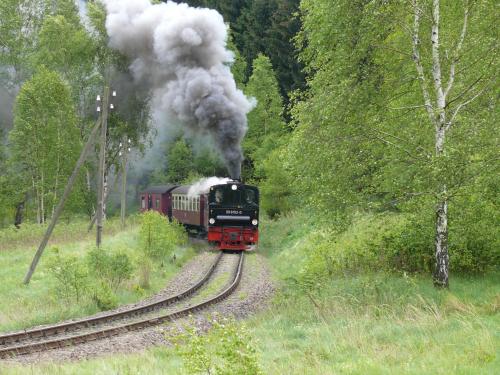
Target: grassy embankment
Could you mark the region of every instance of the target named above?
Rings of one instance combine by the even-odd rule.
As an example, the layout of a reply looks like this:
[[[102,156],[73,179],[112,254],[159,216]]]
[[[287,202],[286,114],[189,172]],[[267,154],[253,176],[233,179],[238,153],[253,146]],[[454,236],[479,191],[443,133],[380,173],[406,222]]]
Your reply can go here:
[[[500,274],[496,271],[480,277],[451,275],[449,291],[435,290],[429,275],[411,275],[375,272],[334,277],[315,296],[296,291],[294,279],[301,270],[305,257],[303,239],[313,229],[305,216],[299,216],[284,219],[267,227],[262,245],[269,257],[278,277],[284,282],[282,291],[275,301],[274,308],[253,320],[254,334],[260,342],[261,361],[269,374],[493,374],[500,366]],[[350,237],[363,237],[363,233],[350,233]]]
[[[250,319],[248,325],[257,343],[261,367],[266,374],[493,374],[500,367],[500,316],[500,275],[496,272],[480,277],[452,275],[450,291],[442,291],[434,289],[428,275],[408,275],[382,272],[350,273],[333,277],[319,292],[307,293],[297,283],[310,246],[307,237],[316,227],[305,215],[294,215],[276,222],[264,222],[261,228],[262,235],[261,250],[268,258],[277,281],[281,287],[270,308]],[[182,362],[172,348],[152,348],[138,355],[114,356],[76,363],[35,365],[29,367],[30,373],[41,374],[65,373],[92,374],[184,374]],[[7,367],[3,370],[8,374],[23,373],[27,368]],[[355,232],[346,237],[356,236]]]
[[[82,259],[95,242],[95,232],[87,233],[87,222],[79,221],[69,224],[61,223],[56,229],[53,240],[47,248],[29,285],[25,286],[22,281],[44,230],[36,225],[26,225],[19,231],[8,229],[0,230],[0,302],[0,332],[4,332],[91,314],[99,311],[98,306],[89,298],[83,298],[77,303],[73,300],[61,299],[55,292],[58,287],[56,280],[48,269],[48,262],[55,243],[61,255],[74,255]],[[138,246],[138,219],[131,216],[126,229],[122,230],[119,221],[115,219],[107,220],[102,246],[106,251],[126,253],[132,261],[133,271],[131,279],[126,281],[116,292],[118,304],[131,303],[147,297],[164,287],[167,282],[195,252],[191,247],[179,249],[175,265],[165,261],[162,268],[154,264],[149,273],[150,288],[139,287],[140,271],[137,264],[143,255]]]

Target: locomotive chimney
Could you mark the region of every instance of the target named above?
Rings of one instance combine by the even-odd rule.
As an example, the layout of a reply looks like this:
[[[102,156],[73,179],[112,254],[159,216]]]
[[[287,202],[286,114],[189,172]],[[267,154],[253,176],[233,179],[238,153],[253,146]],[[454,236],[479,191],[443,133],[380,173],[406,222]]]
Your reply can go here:
[[[241,182],[241,163],[235,162],[236,163],[231,163],[233,164],[230,169],[230,176],[232,180],[239,181]]]

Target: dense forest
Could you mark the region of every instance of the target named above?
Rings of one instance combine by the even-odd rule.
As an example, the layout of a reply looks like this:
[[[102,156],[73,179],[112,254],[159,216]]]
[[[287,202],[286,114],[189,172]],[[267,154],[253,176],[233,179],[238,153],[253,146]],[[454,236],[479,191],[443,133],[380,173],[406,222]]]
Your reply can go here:
[[[269,217],[277,219],[297,210],[305,210],[332,233],[341,233],[363,215],[373,215],[369,225],[384,227],[383,241],[365,254],[351,253],[340,266],[329,256],[311,254],[310,267],[324,275],[346,266],[435,272],[435,282],[448,285],[447,264],[455,271],[482,272],[498,262],[500,211],[498,205],[500,174],[498,157],[499,137],[497,118],[498,36],[496,4],[490,0],[436,1],[226,0],[190,0],[190,6],[215,8],[222,14],[229,28],[228,47],[235,53],[231,69],[240,89],[258,103],[248,116],[248,129],[244,142],[243,180],[257,184],[262,192],[262,206]],[[27,221],[44,224],[51,216],[96,117],[96,96],[102,94],[105,83],[118,92],[109,119],[105,169],[111,196],[117,190],[124,171],[129,168],[129,202],[135,202],[137,190],[149,184],[195,181],[198,177],[228,174],[216,149],[179,131],[160,136],[157,126],[152,123],[148,92],[131,83],[128,60],[107,45],[104,5],[98,1],[46,0],[4,0],[0,5],[1,148],[0,153],[0,226],[20,226]],[[95,209],[97,157],[86,161],[63,214],[68,220],[81,215],[92,219]],[[328,234],[319,248],[332,248]],[[108,204],[108,214],[115,212],[116,204]],[[438,267],[434,270],[436,251]]]

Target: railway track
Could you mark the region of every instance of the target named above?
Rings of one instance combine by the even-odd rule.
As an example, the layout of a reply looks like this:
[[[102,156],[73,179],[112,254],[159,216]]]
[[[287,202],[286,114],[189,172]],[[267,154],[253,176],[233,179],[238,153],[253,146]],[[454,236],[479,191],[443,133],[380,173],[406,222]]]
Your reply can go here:
[[[83,319],[77,321],[52,325],[45,327],[17,332],[0,336],[0,358],[4,359],[46,350],[61,348],[119,335],[124,333],[138,330],[158,325],[162,323],[175,320],[205,308],[218,302],[229,296],[238,285],[241,278],[244,257],[243,253],[240,253],[230,284],[215,296],[193,305],[189,305],[166,313],[157,313],[147,317],[144,316],[187,298],[201,288],[213,274],[224,254],[220,253],[203,277],[193,286],[174,296],[156,302],[122,311],[101,316]]]

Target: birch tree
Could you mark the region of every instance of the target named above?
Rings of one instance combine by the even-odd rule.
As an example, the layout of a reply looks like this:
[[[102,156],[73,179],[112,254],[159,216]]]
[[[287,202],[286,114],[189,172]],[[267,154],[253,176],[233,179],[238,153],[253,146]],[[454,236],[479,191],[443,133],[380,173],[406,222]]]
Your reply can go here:
[[[450,268],[457,271],[482,272],[495,263],[498,234],[494,212],[498,210],[498,152],[500,140],[495,112],[496,100],[498,34],[494,2],[489,0],[473,2],[442,0],[438,21],[437,46],[432,46],[433,16],[433,0],[420,0],[419,4],[409,1],[301,0],[302,30],[296,39],[307,77],[308,89],[295,94],[292,100],[292,133],[279,155],[267,163],[272,173],[262,187],[264,203],[267,194],[286,185],[277,176],[289,177],[290,194],[285,199],[293,206],[294,200],[319,210],[343,227],[357,211],[398,212],[410,220],[403,239],[408,250],[397,250],[400,270],[434,272],[437,217],[439,211],[441,228],[438,243],[449,248],[451,256]],[[432,69],[437,57],[440,64],[439,71]],[[418,71],[413,52],[414,46],[417,51]],[[433,74],[442,76],[436,85]],[[415,14],[417,18],[417,39],[415,39]],[[418,69],[423,72],[424,82],[419,77]],[[445,255],[440,264],[449,261]]]
[[[80,147],[78,129],[76,125],[76,117],[69,88],[56,73],[42,69],[23,85],[16,101],[14,115],[14,127],[10,134],[13,158],[26,172],[35,198],[38,223],[44,223],[48,215],[53,212],[66,178],[69,174],[72,165],[75,160]]]
[[[440,32],[443,26],[441,19],[441,7],[440,0],[432,0],[430,12],[426,12],[427,4],[412,0],[413,22],[412,47],[412,56],[420,84],[424,106],[428,116],[429,123],[434,132],[436,165],[440,166],[446,153],[447,134],[456,124],[456,120],[462,110],[483,94],[488,87],[480,78],[467,87],[460,93],[454,92],[457,81],[467,73],[467,67],[460,69],[462,51],[467,34],[472,3],[467,0],[463,1],[463,20],[460,34],[452,50],[447,52],[451,57],[447,58],[449,67],[447,73],[443,68],[443,50],[440,44]],[[449,191],[443,177],[440,184],[436,187],[435,226],[435,258],[436,264],[433,277],[435,286],[448,287],[449,283],[448,223],[448,213]],[[423,61],[421,50],[425,44],[431,52],[429,57],[430,61]],[[426,16],[430,25],[426,25],[421,21]]]

